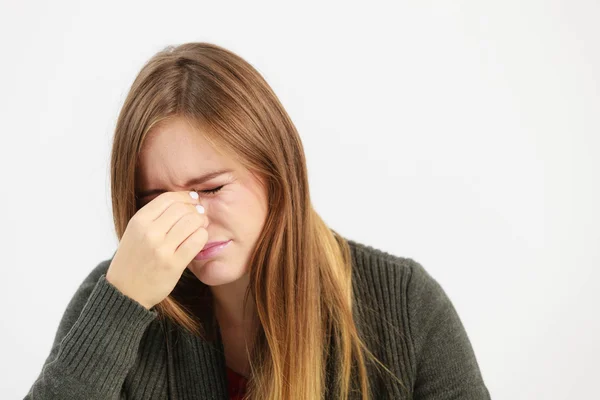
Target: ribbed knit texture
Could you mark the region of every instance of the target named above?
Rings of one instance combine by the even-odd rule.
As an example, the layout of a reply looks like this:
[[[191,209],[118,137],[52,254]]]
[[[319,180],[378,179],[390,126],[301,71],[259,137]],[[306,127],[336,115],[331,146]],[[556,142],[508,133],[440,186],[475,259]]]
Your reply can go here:
[[[104,278],[112,258],[100,263],[92,270],[72,297],[59,324],[53,345],[38,377],[24,398],[33,400],[52,399],[94,400],[119,399],[137,400],[160,399],[184,400],[191,399],[229,400],[227,373],[221,336],[213,343],[190,334],[166,320],[160,320],[153,309],[149,310],[123,294]],[[485,400],[490,398],[469,339],[460,318],[451,301],[439,283],[417,262],[409,258],[399,257],[348,239],[352,251],[354,307],[358,330],[370,349],[402,382],[407,391],[386,372],[370,361],[368,367],[373,399],[458,400]],[[351,399],[360,399],[360,393],[354,392]],[[334,370],[328,368],[328,383]],[[357,379],[353,379],[353,387],[358,389]]]

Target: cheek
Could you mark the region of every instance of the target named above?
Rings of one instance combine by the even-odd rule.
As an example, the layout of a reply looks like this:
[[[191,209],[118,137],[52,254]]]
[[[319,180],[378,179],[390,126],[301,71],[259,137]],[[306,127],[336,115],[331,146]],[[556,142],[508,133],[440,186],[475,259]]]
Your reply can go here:
[[[229,191],[214,199],[211,205],[211,212],[214,206],[215,214],[224,221],[222,222],[229,225],[238,231],[243,231],[250,234],[261,228],[265,218],[266,209],[261,199],[256,197],[257,194],[244,186],[235,190]]]
[[[247,214],[246,208],[248,208],[245,204],[243,192],[231,189],[226,191],[222,190],[219,194],[210,198],[207,198],[202,202],[207,204],[208,208],[209,217],[211,216],[224,224],[235,224],[235,221]]]

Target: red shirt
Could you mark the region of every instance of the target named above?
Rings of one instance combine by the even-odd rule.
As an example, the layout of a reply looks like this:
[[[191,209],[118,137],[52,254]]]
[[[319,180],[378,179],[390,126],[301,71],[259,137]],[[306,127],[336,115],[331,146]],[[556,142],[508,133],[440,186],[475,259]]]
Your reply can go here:
[[[230,400],[242,400],[243,396],[246,391],[247,378],[239,374],[231,369],[227,365],[227,371],[228,389],[230,396]]]

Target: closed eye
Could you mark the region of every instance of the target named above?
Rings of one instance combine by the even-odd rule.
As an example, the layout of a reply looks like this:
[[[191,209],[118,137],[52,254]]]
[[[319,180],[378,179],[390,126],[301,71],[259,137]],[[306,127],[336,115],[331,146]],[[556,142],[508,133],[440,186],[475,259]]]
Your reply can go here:
[[[222,185],[213,189],[200,191],[202,193],[210,194],[214,194],[222,189],[225,185]]]
[[[209,195],[211,195],[215,194],[222,189],[225,185],[220,186],[212,189],[200,191],[194,189],[194,191],[195,191]],[[147,204],[152,200],[145,202],[140,202],[136,195],[136,201],[137,207],[136,207],[138,210],[143,207]]]

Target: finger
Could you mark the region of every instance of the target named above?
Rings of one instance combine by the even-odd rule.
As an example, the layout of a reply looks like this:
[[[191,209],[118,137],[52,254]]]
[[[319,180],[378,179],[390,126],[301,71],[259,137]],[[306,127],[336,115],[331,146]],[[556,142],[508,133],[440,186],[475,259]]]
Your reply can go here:
[[[156,236],[162,240],[166,238],[175,225],[182,219],[190,216],[198,218],[201,215],[196,207],[202,207],[199,204],[195,205],[179,202],[177,202],[172,204],[154,221],[150,223],[150,228]]]
[[[184,191],[178,191],[176,192],[165,192],[161,194],[144,206],[136,213],[135,217],[147,222],[155,221],[158,218],[172,205],[176,203],[181,203],[195,205],[200,203],[196,192]],[[190,195],[190,193],[194,194],[195,198]]]
[[[197,255],[208,240],[208,232],[202,226],[195,231],[185,240],[181,244],[175,251],[174,256],[182,266],[187,266],[194,258]]]
[[[205,216],[200,214],[196,210],[195,213],[190,213],[186,214],[176,222],[166,236],[163,244],[168,251],[172,253],[175,253],[180,245],[199,229],[205,225]],[[201,247],[196,251],[198,252],[203,248]]]

